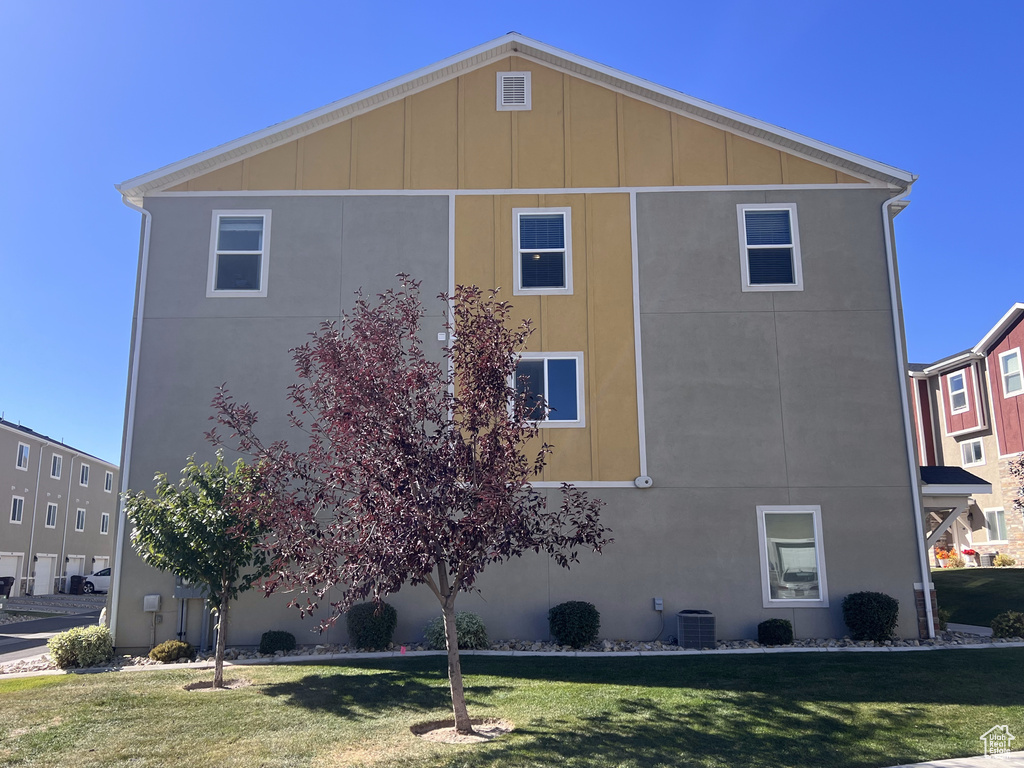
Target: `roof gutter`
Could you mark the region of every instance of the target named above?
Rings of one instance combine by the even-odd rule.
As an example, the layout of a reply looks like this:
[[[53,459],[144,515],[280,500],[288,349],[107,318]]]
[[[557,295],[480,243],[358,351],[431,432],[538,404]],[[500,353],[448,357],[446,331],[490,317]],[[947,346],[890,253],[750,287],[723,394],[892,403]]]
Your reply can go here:
[[[934,618],[930,596],[930,570],[924,545],[925,541],[919,470],[913,442],[907,387],[908,376],[898,299],[895,265],[895,254],[893,244],[892,207],[901,202],[910,194],[912,181],[901,193],[885,201],[881,206],[887,263],[895,347],[898,369],[906,452],[912,493],[915,529],[917,535],[916,546],[918,551],[929,639],[934,638]]]
[[[140,269],[137,290],[135,329],[132,345],[125,425],[121,462],[121,487],[119,497],[117,535],[114,565],[111,582],[110,605],[110,630],[116,647],[116,641],[120,599],[120,581],[123,570],[123,558],[127,533],[126,528],[125,499],[128,489],[133,442],[134,424],[140,354],[151,235],[152,213],[140,206],[131,202],[127,196],[122,195],[122,200],[128,207],[141,213],[144,219],[144,231],[140,257]]]

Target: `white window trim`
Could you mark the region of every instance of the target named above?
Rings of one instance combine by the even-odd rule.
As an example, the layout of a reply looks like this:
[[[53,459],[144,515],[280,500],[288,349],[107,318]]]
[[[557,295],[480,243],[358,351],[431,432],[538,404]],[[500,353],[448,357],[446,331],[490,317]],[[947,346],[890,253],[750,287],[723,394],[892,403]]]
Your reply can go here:
[[[962,466],[967,467],[984,465],[986,463],[983,438],[974,438],[960,443]],[[964,446],[975,444],[977,443],[981,449],[981,460],[964,463]]]
[[[22,471],[27,471],[31,460],[31,445],[19,441],[16,456],[16,468]],[[22,449],[23,447],[25,450],[25,459],[24,464],[21,463]]]
[[[1024,393],[1024,387],[1019,391],[1011,393],[1007,393],[1006,376],[1003,370],[1003,359],[1012,356],[1016,356],[1022,380],[1022,385],[1024,385],[1024,358],[1022,358],[1020,348],[1018,347],[999,354],[998,358],[999,370],[1002,386],[1003,398],[1006,399],[1019,396]]]
[[[59,509],[57,504],[51,502],[47,503],[46,516],[44,519],[44,528],[56,528],[57,517],[59,513]],[[52,508],[53,512],[53,525],[49,524],[49,515]]]
[[[577,407],[577,420],[570,421],[564,420],[541,420],[533,422],[540,428],[582,428],[586,426],[586,416],[584,393],[584,361],[582,352],[523,352],[520,359],[527,360],[573,359],[576,363]],[[545,364],[545,390],[547,387],[547,368]]]
[[[758,522],[758,537],[763,607],[768,608],[778,607],[809,608],[820,608],[829,606],[821,521],[821,509],[819,505],[760,505],[756,506]],[[800,513],[805,514],[809,512],[813,513],[815,548],[818,569],[819,599],[815,600],[793,598],[777,599],[770,596],[770,576],[766,545],[765,514],[787,514]]]
[[[497,111],[528,111],[532,109],[532,81],[531,72],[527,71],[501,71],[496,73],[496,107]],[[503,103],[503,80],[507,77],[518,77],[520,76],[524,77],[524,82],[525,100],[523,104],[507,104]]]
[[[91,472],[90,465],[84,463],[80,465],[80,475],[79,482],[80,486],[84,487],[88,487]]]
[[[76,508],[76,513],[75,532],[84,532],[85,528],[86,514],[86,510],[83,508]],[[78,522],[79,520],[79,512],[82,524],[80,528]]]
[[[269,248],[271,229],[271,209],[247,210],[228,210],[212,210],[212,217],[206,298],[254,298],[267,296],[267,281],[269,270]],[[217,241],[221,217],[263,217],[262,251],[260,253],[260,290],[216,290]]]
[[[101,513],[100,531],[101,535],[109,535],[109,527],[110,513]]]
[[[955,415],[966,412],[970,410],[970,405],[967,390],[967,368],[947,375],[947,385],[948,399],[951,415]],[[959,376],[962,382],[962,390],[956,390],[956,392],[962,391],[963,395],[964,403],[963,407],[957,408],[954,404],[953,398],[954,396],[953,379]]]
[[[747,292],[782,291],[803,291],[802,263],[797,208],[796,203],[772,203],[752,204],[742,203],[737,205],[737,215],[742,284],[742,291]],[[749,210],[789,210],[791,229],[793,254],[794,284],[760,284],[752,285],[750,281],[745,212]],[[755,249],[762,248],[755,245]]]
[[[62,474],[63,456],[54,452],[51,456],[51,466],[50,479],[60,479]],[[56,473],[53,472],[56,467]]]
[[[23,523],[24,513],[24,497],[15,495],[13,495],[11,505],[9,509],[9,514],[8,519],[11,524],[21,525]],[[20,500],[21,504],[21,515],[19,519],[15,520],[14,517],[14,512],[15,502]]]
[[[105,471],[104,488],[105,493],[112,493],[113,485],[113,473],[110,471]]]
[[[988,513],[1003,512],[1004,516],[1004,527],[1006,526],[1005,513],[1005,509],[1002,507],[996,507],[994,508],[987,508],[983,509],[983,515],[985,519],[985,524],[986,536],[989,536],[989,532],[992,530],[989,523]],[[985,543],[992,544],[1008,544],[1008,539],[993,539],[989,538]]]
[[[513,295],[571,295],[573,291],[572,246],[572,224],[570,207],[546,207],[544,208],[513,208],[512,215],[514,265],[514,276]],[[558,214],[562,214],[564,222],[565,281],[566,286],[558,288],[522,288],[522,253],[520,247],[520,216],[524,214]]]

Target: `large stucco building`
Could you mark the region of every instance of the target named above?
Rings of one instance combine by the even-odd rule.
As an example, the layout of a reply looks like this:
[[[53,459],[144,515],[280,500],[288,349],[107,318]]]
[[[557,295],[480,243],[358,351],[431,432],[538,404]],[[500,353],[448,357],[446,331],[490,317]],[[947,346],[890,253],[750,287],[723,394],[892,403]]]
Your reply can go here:
[[[118,508],[119,470],[117,466],[19,424],[0,419],[0,486],[6,498],[5,510],[0,522],[0,577],[14,577],[12,595],[44,595],[66,590],[71,576],[88,574],[109,566],[114,546],[114,524]]]
[[[926,578],[917,469],[906,401],[906,368],[892,225],[915,176],[512,34],[420,71],[119,185],[126,203],[141,210],[143,222],[124,463],[131,489],[149,488],[155,471],[176,472],[191,452],[209,457],[210,400],[221,381],[259,412],[265,437],[288,436],[286,388],[294,379],[289,351],[323,320],[340,317],[358,288],[371,295],[393,285],[400,271],[422,280],[424,297],[464,284],[501,288],[518,313],[537,324],[528,357],[557,411],[543,431],[555,451],[540,486],[572,481],[604,499],[615,543],[566,571],[535,555],[487,572],[459,607],[479,612],[493,637],[545,637],[547,608],[567,599],[590,600],[601,610],[603,637],[651,638],[662,624],[651,598],[662,597],[666,616],[691,608],[714,612],[720,637],[750,637],[766,617],[790,618],[799,637],[843,635],[840,600],[857,590],[884,590],[901,601],[901,635],[917,635],[914,587]],[[112,624],[119,647],[146,646],[153,623],[141,609],[145,594],[163,596],[157,641],[182,633],[196,640],[197,610],[182,618],[170,578],[144,566],[130,551],[121,521]],[[313,639],[284,601],[249,594],[232,614],[230,641],[254,644],[267,628],[291,629],[303,643]],[[399,638],[413,639],[438,609],[425,590],[406,589],[389,599],[399,609]],[[442,313],[439,306],[423,332],[441,360]],[[326,639],[345,641],[341,624]]]

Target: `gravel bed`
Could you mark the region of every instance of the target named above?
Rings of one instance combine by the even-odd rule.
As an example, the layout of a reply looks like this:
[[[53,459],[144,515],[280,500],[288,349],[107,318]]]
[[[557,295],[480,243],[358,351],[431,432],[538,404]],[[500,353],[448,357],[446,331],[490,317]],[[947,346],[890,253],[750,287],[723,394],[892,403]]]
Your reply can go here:
[[[781,651],[801,649],[879,648],[883,649],[896,648],[978,646],[1024,642],[1022,638],[995,638],[957,632],[942,632],[933,640],[900,639],[879,643],[868,641],[854,641],[848,637],[837,639],[804,639],[787,646],[763,646],[750,639],[717,641],[715,651],[762,651],[766,648],[775,648]],[[651,642],[602,640],[580,650],[544,641],[522,641],[514,639],[492,643],[489,651],[475,652],[504,654],[527,653],[579,652],[597,655],[652,653],[694,653],[694,649],[684,649],[677,645],[656,641]],[[228,648],[225,653],[225,661],[251,662],[260,660],[291,659],[365,653],[356,648],[345,645],[325,644],[298,648],[290,652],[279,651],[274,654],[260,654],[257,650],[241,648]],[[38,672],[57,669],[48,656],[44,654],[39,657],[0,664],[0,674]],[[129,667],[174,666],[139,656],[124,655],[115,657],[110,663],[93,669],[97,671],[113,671]],[[408,645],[392,644],[387,651],[395,653],[413,653],[433,650],[423,643],[413,643]],[[212,662],[212,653],[199,653],[196,662]]]

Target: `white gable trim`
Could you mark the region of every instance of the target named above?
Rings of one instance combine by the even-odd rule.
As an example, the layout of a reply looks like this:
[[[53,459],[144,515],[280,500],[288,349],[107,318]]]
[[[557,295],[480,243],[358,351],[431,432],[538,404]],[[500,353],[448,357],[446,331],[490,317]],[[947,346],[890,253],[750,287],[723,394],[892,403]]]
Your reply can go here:
[[[905,187],[917,179],[913,174],[835,147],[627,74],[514,33],[510,34],[357,94],[126,181],[116,186],[128,202],[139,205],[147,194],[169,187],[334,124],[508,56],[522,56],[593,81],[763,143],[767,143],[856,175],[864,175],[894,186]]]
[[[1024,310],[1024,303],[1018,302],[1013,305],[996,324],[978,343],[972,350],[973,353],[984,356],[987,355],[988,347],[994,340],[1000,336],[1015,322]]]

